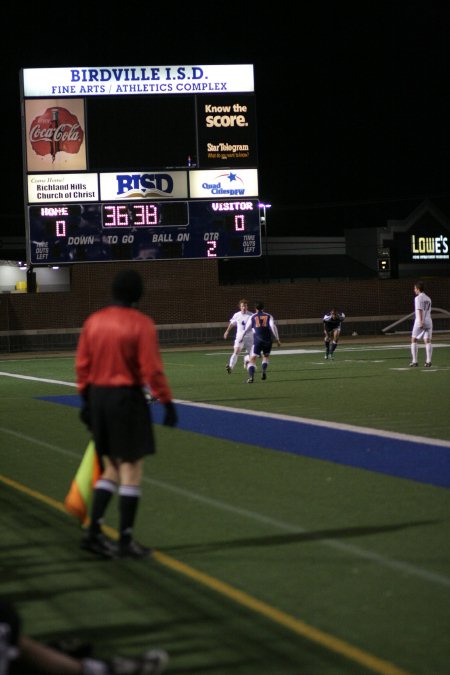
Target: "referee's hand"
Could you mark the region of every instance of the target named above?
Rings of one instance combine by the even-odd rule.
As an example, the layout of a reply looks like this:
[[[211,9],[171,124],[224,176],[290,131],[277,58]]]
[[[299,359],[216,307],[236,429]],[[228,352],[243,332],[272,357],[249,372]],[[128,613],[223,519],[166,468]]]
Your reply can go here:
[[[178,424],[178,417],[177,413],[176,408],[172,401],[165,404],[165,413],[163,422],[163,426],[174,427]]]
[[[79,413],[80,420],[83,422],[89,431],[91,431],[91,414],[89,404],[87,401],[83,400],[82,403]]]

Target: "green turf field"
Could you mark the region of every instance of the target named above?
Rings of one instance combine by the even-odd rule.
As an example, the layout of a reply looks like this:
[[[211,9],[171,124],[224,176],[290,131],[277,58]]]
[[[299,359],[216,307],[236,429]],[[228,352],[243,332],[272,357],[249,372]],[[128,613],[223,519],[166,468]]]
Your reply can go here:
[[[171,656],[168,674],[221,675],[346,675],[383,674],[442,675],[450,673],[450,493],[447,487],[309,455],[321,430],[362,427],[380,431],[360,453],[377,453],[386,439],[402,437],[407,444],[401,455],[406,470],[425,460],[429,448],[430,465],[441,452],[442,472],[447,471],[450,452],[450,340],[434,337],[433,368],[409,369],[409,341],[340,342],[334,361],[324,361],[322,346],[283,345],[271,358],[268,379],[262,383],[259,368],[253,385],[247,385],[241,358],[231,376],[225,370],[230,348],[163,351],[165,368],[184,417],[183,401],[199,404],[200,427],[169,429],[156,425],[158,455],[148,458],[135,537],[157,549],[152,561],[100,561],[79,550],[80,527],[64,510],[63,501],[89,438],[74,407],[52,398],[75,396],[73,355],[0,355],[0,593],[18,603],[28,633],[42,640],[73,635],[94,641],[99,657],[112,653],[135,654],[153,645],[165,648]],[[274,416],[284,424],[292,418],[321,421],[322,427],[299,428],[299,454],[273,449],[263,442],[267,420]],[[255,430],[248,441],[236,440],[233,417],[227,429],[214,428],[207,414],[224,410],[254,411],[248,426]],[[107,524],[113,533],[118,523],[112,507]],[[427,439],[419,459],[416,452],[418,437]],[[397,446],[392,445],[392,466],[398,464]],[[324,447],[334,446],[332,433]],[[425,362],[421,345],[419,363]]]

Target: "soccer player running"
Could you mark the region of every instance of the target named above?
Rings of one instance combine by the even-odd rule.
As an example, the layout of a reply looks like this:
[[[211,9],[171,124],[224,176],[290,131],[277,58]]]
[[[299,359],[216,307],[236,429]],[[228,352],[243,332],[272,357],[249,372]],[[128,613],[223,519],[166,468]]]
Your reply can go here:
[[[268,364],[274,338],[278,345],[281,346],[278,330],[272,315],[264,311],[264,302],[258,301],[255,306],[256,310],[247,321],[244,330],[242,339],[244,340],[247,333],[253,332],[253,345],[249,360],[248,371],[249,377],[246,383],[253,383],[256,366],[256,357],[262,357],[262,380],[266,380]]]
[[[332,359],[338,343],[341,330],[342,323],[345,319],[345,313],[336,311],[336,308],[332,308],[330,312],[324,315],[323,320],[323,324],[325,351],[325,359]]]
[[[415,298],[414,297],[415,317],[411,335],[411,350],[412,360],[409,367],[418,367],[418,340],[423,339],[426,353],[426,361],[424,365],[426,368],[430,368],[432,364],[432,337],[433,323],[431,317],[432,302],[430,297],[424,291],[424,283],[421,281],[417,281],[414,286]]]
[[[89,529],[80,546],[84,549],[102,557],[146,558],[151,554],[151,550],[135,541],[132,536],[140,498],[144,456],[156,453],[155,442],[150,408],[147,403],[148,392],[152,392],[165,407],[164,425],[171,427],[177,425],[177,412],[172,400],[172,393],[163,369],[156,327],[152,319],[137,309],[136,305],[143,292],[143,283],[140,275],[134,270],[124,270],[115,276],[112,285],[113,304],[92,313],[84,323],[77,347],[76,358],[77,387],[83,400],[81,418],[91,431],[97,452],[103,464],[103,471],[95,486]],[[104,535],[101,527],[104,515],[117,488],[119,499],[119,546]]]
[[[240,310],[234,314],[229,321],[229,324],[224,334],[224,339],[226,339],[234,326],[236,327],[236,331],[234,345],[234,351],[230,357],[229,362],[226,366],[226,372],[230,375],[237,362],[238,358],[244,347],[247,353],[244,359],[244,368],[247,368],[248,363],[252,348],[253,342],[253,337],[251,333],[248,333],[243,339],[243,332],[248,319],[253,315],[248,309],[248,301],[245,299],[240,299],[239,304]]]

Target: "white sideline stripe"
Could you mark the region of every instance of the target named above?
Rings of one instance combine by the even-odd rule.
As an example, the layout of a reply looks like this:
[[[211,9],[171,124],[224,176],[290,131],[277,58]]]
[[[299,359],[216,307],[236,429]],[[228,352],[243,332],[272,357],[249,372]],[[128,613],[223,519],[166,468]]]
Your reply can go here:
[[[373,561],[383,566],[398,570],[402,572],[420,577],[429,581],[450,587],[450,577],[428,571],[405,562],[391,559],[353,545],[340,542],[333,539],[328,538],[321,540],[316,540],[317,543],[333,547],[361,558]],[[311,531],[246,509],[242,509],[220,501],[198,495],[187,490],[153,479],[144,477],[144,481],[159,487],[217,508],[267,524],[291,533],[304,534]]]
[[[347,352],[357,352],[380,351],[384,351],[388,349],[403,350],[407,351],[407,358],[410,358],[410,342],[399,345],[383,345],[344,347],[339,342],[338,353]],[[279,356],[303,354],[312,354],[323,353],[323,348],[316,348],[285,349],[280,349],[276,348],[272,350],[270,356]],[[206,356],[220,356],[229,355],[231,351],[223,352],[219,352],[215,352],[207,353]],[[441,343],[433,343],[433,348],[450,348],[450,344]]]
[[[54,384],[60,384],[73,387],[76,387],[76,383],[72,383],[70,382],[51,379],[42,378],[31,376],[22,375],[4,372],[0,372],[0,376],[12,377],[14,378],[40,382]]]
[[[263,414],[265,418],[297,422],[313,426],[326,427],[330,427],[330,422],[295,416],[250,410],[246,409],[244,410],[226,406],[220,406],[213,404],[199,403],[191,401],[174,399],[175,403],[185,404],[193,407],[204,408],[220,411],[225,411],[236,414],[255,416],[259,417]],[[388,438],[392,438],[412,442],[450,448],[450,441],[412,435],[396,432],[391,432],[370,428],[357,426],[341,423],[333,423],[333,428],[351,432]],[[53,384],[60,384],[72,387],[76,387],[75,383],[64,381],[14,374],[0,371],[0,376],[4,376]]]
[[[350,544],[346,544],[332,539],[325,539],[316,543],[336,548],[360,558],[370,560],[386,567],[419,577],[431,582],[450,587],[450,577],[431,572],[402,561],[393,560]],[[161,481],[144,477],[144,481],[169,491],[174,492],[190,499],[260,522],[272,525],[279,529],[293,533],[308,533],[306,529],[277,520],[252,511],[235,507],[227,503],[209,498]],[[333,427],[360,433],[365,433],[446,447],[450,447],[450,442],[437,439],[431,439],[392,432],[388,433],[378,430],[337,423]],[[0,426],[0,432],[8,434],[65,455],[79,459],[79,453],[46,443],[35,438],[5,428]],[[244,411],[228,407],[184,401],[175,400],[175,402],[188,404],[195,407],[222,410],[255,416],[260,416],[261,412],[248,410]],[[264,413],[265,417],[302,422],[318,426],[329,426],[329,422],[284,415]],[[60,384],[76,388],[76,383],[1,372],[0,375],[55,384]]]
[[[235,514],[258,522],[273,526],[278,529],[292,533],[304,534],[309,532],[307,529],[278,520],[250,510],[239,508],[219,500],[212,499],[156,479],[144,477],[144,482],[220,510]],[[329,538],[314,542],[319,544],[329,546],[363,559],[370,560],[382,566],[396,570],[411,575],[419,577],[427,581],[439,584],[446,587],[450,587],[450,577],[434,573],[402,561],[395,560],[350,544],[346,544]],[[1,432],[42,447],[79,460],[79,453],[46,443],[24,434],[0,427]]]
[[[450,441],[406,434],[398,432],[391,432],[370,428],[355,426],[343,423],[333,422],[267,412],[263,411],[255,411],[247,409],[243,410],[226,406],[221,406],[213,404],[199,403],[186,400],[176,400],[175,402],[189,405],[193,407],[205,408],[245,415],[254,416],[296,422],[316,426],[329,428],[332,423],[332,428],[368,435],[372,435],[418,443],[446,447],[450,448]]]
[[[0,427],[0,433],[5,433],[17,438],[45,448],[70,457],[74,457],[79,463],[80,460],[80,456],[77,452],[56,446],[40,440],[34,437],[31,437],[4,427]]]

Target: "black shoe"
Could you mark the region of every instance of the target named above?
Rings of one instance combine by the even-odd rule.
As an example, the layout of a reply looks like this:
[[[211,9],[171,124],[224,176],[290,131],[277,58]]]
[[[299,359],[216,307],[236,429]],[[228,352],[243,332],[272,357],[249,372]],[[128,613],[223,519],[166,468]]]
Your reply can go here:
[[[83,537],[80,545],[82,549],[88,551],[106,559],[116,558],[118,553],[117,544],[102,533],[94,534],[89,533]]]
[[[231,374],[232,370],[230,366],[227,363],[226,367],[226,370],[228,374]]]
[[[263,371],[261,379],[264,380],[268,379],[267,378],[267,375],[265,371],[264,373]]]
[[[141,658],[142,662],[142,668],[141,675],[159,675],[166,670],[169,660],[169,656],[165,650],[157,649],[147,651]]]
[[[254,378],[252,377],[251,377],[247,379],[247,383],[252,383],[254,382]]]
[[[425,368],[431,368],[432,364],[431,362],[426,362],[424,365]]]
[[[113,658],[109,663],[109,666],[111,675],[160,675],[166,669],[169,659],[168,654],[163,650],[155,649],[147,652],[140,657],[136,658],[122,657],[118,656]]]
[[[119,558],[125,558],[142,559],[150,557],[152,553],[152,549],[144,546],[133,540],[126,543],[119,543]]]
[[[416,362],[411,362],[409,365],[409,367],[418,367],[418,363]]]

